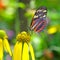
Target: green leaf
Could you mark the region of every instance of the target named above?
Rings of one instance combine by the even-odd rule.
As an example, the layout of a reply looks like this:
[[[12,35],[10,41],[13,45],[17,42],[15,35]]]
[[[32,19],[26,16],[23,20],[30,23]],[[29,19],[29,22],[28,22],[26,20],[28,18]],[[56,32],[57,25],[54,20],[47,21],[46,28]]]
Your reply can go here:
[[[21,7],[19,8],[25,9],[26,7],[26,5],[24,3],[20,2],[19,4],[18,2],[18,7]]]

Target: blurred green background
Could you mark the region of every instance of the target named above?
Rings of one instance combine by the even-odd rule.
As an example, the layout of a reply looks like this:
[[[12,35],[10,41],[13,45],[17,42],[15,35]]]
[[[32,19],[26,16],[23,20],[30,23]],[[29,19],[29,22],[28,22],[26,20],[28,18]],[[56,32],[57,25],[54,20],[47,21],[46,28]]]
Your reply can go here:
[[[60,0],[0,0],[0,29],[2,29],[6,31],[8,35],[10,44],[13,45],[15,44],[16,40],[15,38],[18,33],[22,31],[26,31],[31,34],[31,42],[33,46],[35,54],[36,60],[60,60]],[[48,24],[44,31],[43,31],[38,34],[37,34],[34,32],[33,32],[29,29],[31,21],[32,21],[32,18],[37,8],[38,9],[40,7],[43,6],[47,7],[47,11],[48,9],[47,14],[48,19],[46,20],[48,20]],[[7,59],[5,60],[9,60],[9,57],[10,59],[11,60],[11,59],[5,52],[4,60]]]

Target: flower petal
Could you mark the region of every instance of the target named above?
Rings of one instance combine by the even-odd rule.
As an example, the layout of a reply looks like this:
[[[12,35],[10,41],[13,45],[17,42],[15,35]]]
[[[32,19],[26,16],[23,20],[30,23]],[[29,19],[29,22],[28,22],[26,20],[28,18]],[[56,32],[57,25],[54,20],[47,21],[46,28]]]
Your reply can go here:
[[[24,43],[23,50],[22,60],[29,60],[29,52],[27,43]]]
[[[4,47],[7,53],[8,52],[10,55],[11,56],[12,56],[12,52],[11,51],[10,46],[7,39],[4,39],[4,41],[3,39]]]
[[[3,42],[4,49],[7,53],[7,49],[5,43]]]
[[[1,38],[0,41],[0,60],[3,60],[3,43]]]
[[[13,56],[13,60],[22,60],[21,56],[22,58],[22,42],[17,42],[14,48]]]
[[[36,60],[35,59],[33,48],[31,44],[29,44],[31,56],[32,58],[32,60]]]
[[[47,33],[48,31],[48,34],[53,34],[57,32],[57,27],[56,26],[52,26],[48,29]]]

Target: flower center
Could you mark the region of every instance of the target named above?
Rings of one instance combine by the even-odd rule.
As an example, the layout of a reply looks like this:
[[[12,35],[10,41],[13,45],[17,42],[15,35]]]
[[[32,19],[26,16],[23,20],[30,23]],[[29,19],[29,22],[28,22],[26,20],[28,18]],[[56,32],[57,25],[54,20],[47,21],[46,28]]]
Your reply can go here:
[[[30,36],[27,32],[23,31],[24,32],[19,33],[16,38],[18,41],[27,42],[31,41],[30,40]]]

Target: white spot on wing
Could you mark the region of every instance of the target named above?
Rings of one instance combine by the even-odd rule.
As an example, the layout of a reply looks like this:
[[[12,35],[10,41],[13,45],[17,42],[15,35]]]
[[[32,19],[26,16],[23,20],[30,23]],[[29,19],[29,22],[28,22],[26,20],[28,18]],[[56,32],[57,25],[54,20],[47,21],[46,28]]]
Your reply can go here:
[[[41,12],[43,10],[37,10],[37,12]]]
[[[46,17],[46,15],[45,15],[42,17]]]
[[[39,17],[35,15],[34,18],[38,18]]]
[[[45,9],[43,12],[47,12]]]

